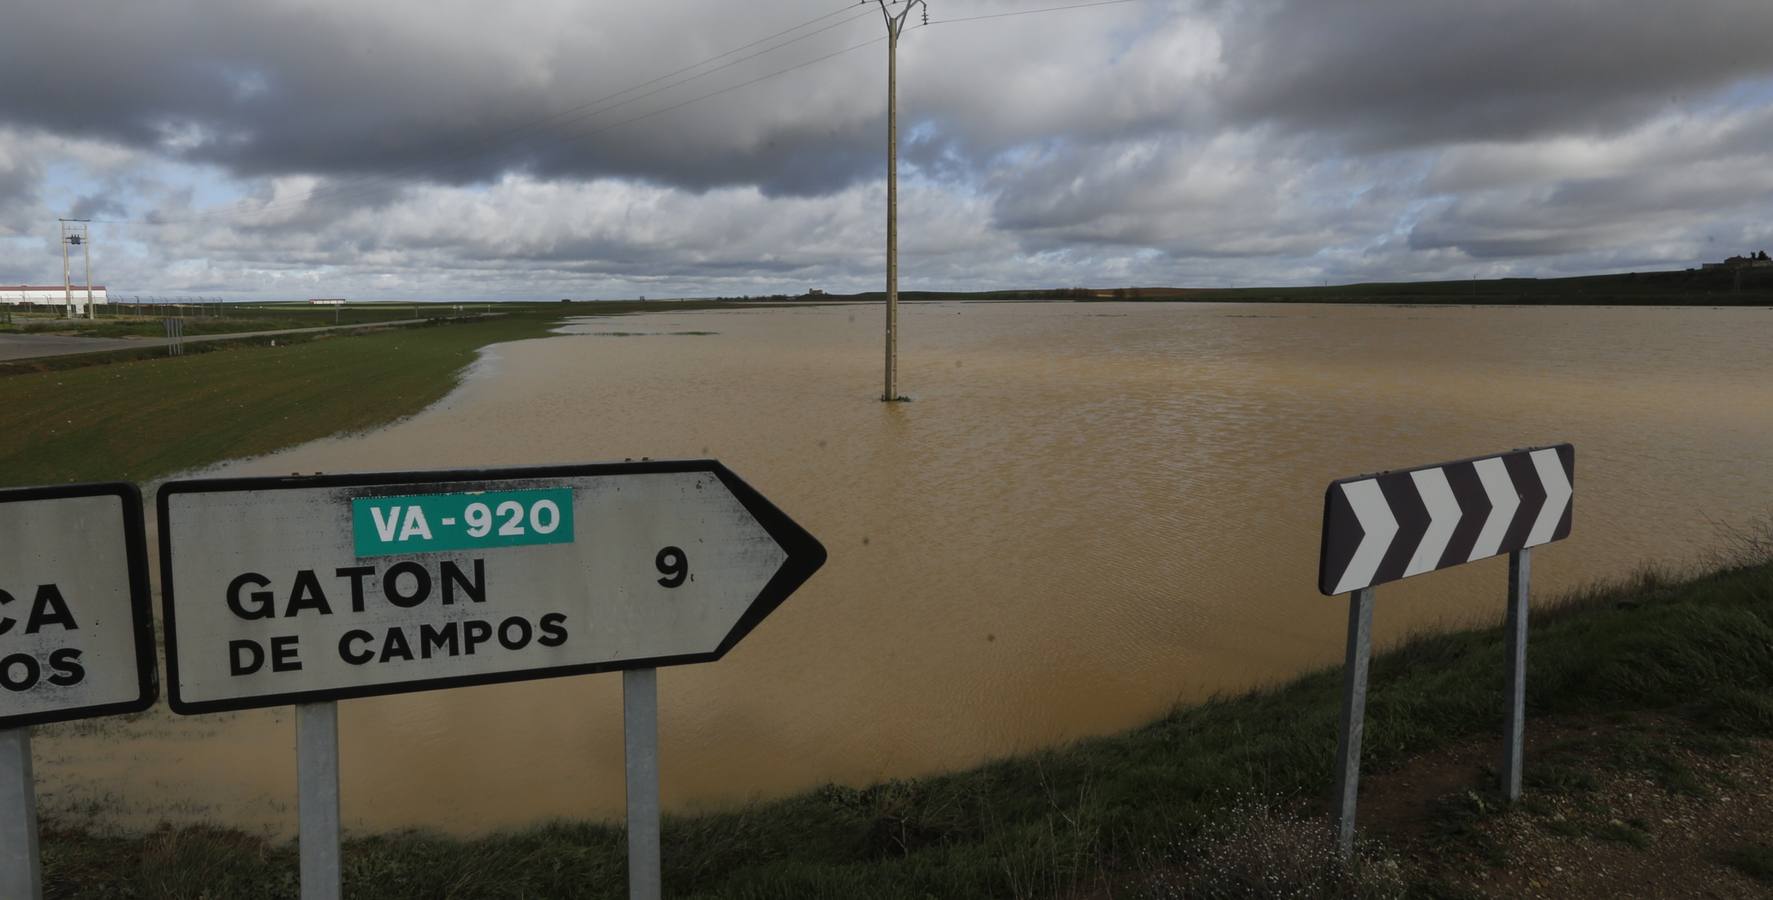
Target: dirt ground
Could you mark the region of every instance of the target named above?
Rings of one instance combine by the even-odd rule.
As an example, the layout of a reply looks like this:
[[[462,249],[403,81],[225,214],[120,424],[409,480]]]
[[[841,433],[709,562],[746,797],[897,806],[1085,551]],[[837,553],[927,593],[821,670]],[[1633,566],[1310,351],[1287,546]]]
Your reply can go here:
[[[1701,735],[1677,717],[1632,716],[1587,720],[1538,720],[1528,723],[1523,800],[1507,809],[1495,793],[1500,741],[1470,743],[1418,758],[1400,769],[1364,779],[1359,809],[1362,830],[1392,847],[1449,894],[1517,898],[1636,897],[1651,898],[1741,898],[1773,896],[1773,884],[1746,873],[1773,857],[1773,741]]]

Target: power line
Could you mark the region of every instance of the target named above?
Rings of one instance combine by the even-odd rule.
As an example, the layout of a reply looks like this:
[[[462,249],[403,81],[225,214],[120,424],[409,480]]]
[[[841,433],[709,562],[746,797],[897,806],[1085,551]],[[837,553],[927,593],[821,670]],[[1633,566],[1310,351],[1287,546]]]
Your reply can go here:
[[[490,145],[494,139],[557,121],[578,121],[613,110],[634,101],[694,81],[872,14],[870,9],[827,26],[692,76],[599,110],[582,112],[590,107],[697,68],[823,20],[859,8],[854,4],[702,61],[529,124],[508,129],[482,143],[476,150]],[[603,125],[565,138],[561,144],[570,145],[591,137],[766,81],[887,40],[884,36],[865,41],[781,69],[636,116]],[[255,214],[340,194],[354,188],[372,186],[379,182],[399,180],[399,176],[385,173],[363,177],[353,182],[318,188],[303,195],[259,207],[241,210],[242,214]],[[1099,0],[1092,2],[931,21],[920,27],[1133,3],[1145,0]],[[168,225],[187,224],[229,214],[229,207],[208,210],[185,219],[153,222],[108,221],[97,224],[124,225]],[[427,168],[439,170],[435,161],[400,169],[401,174]],[[443,164],[445,168],[466,161],[464,156]],[[246,207],[251,201],[241,201],[236,207]],[[889,5],[898,5],[903,0],[890,0]]]
[[[607,124],[585,131],[580,131],[562,140],[560,146],[574,144],[608,131],[641,121],[772,79],[884,41],[885,36],[861,42],[760,76],[684,100],[680,102],[625,119]]]
[[[1127,3],[1142,2],[1144,0],[1098,0],[1098,2],[1081,3],[1026,10],[1020,10],[955,18],[932,20],[927,25],[938,25],[1018,16],[1114,5]]]
[[[566,141],[573,143],[609,130],[646,119],[771,79],[887,40],[884,36],[848,46],[842,49],[742,82],[631,118],[603,126],[588,132],[582,132]]]

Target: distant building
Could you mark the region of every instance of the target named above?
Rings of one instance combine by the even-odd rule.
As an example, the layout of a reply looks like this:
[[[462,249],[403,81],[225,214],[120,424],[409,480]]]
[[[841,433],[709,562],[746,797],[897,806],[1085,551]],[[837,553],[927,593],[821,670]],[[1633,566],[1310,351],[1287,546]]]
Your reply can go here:
[[[1707,270],[1773,267],[1773,259],[1770,259],[1765,250],[1745,256],[1733,256],[1720,263],[1704,263],[1701,268]]]
[[[15,304],[28,304],[36,306],[61,306],[67,302],[68,296],[63,285],[0,285],[0,303]],[[77,310],[85,310],[87,292],[84,284],[72,288],[72,302]],[[93,285],[92,298],[94,305],[109,303],[105,286]]]
[[[338,306],[345,305],[347,301],[343,298],[310,298],[307,302],[312,305],[331,305]]]
[[[826,296],[826,290],[816,288],[810,288],[807,293],[807,296]]]

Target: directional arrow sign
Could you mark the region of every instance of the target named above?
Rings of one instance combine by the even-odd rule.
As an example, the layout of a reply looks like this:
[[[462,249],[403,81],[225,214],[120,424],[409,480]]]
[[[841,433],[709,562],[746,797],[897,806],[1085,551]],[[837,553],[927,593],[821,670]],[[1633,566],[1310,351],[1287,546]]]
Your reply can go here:
[[[0,490],[0,729],[148,709],[156,699],[157,683],[140,493],[132,484],[112,483]]]
[[[1570,534],[1573,504],[1574,450],[1570,443],[1412,469],[1343,479],[1333,482],[1326,492],[1318,589],[1326,595],[1339,594],[1562,539]]]
[[[189,714],[714,660],[730,649],[823,564],[826,552],[816,540],[715,460],[518,469],[187,481],[166,483],[158,494],[169,698],[174,712]]]

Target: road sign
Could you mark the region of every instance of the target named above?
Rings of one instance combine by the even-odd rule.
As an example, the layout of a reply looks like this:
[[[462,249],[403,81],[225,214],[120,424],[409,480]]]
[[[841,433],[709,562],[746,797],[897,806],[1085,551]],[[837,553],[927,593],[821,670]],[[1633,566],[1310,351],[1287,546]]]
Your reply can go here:
[[[817,541],[717,461],[687,461],[494,470],[181,481],[165,484],[158,494],[169,698],[174,712],[192,714],[718,659],[822,565],[826,554]]]
[[[0,729],[146,710],[156,699],[157,681],[140,496],[134,485],[113,483],[0,490]]]
[[[1575,449],[1568,443],[1437,465],[1337,480],[1326,490],[1318,587],[1324,595],[1335,595],[1558,540],[1571,533]]]
[[[140,494],[133,485],[112,483],[0,490],[0,897],[37,898],[43,896],[29,728],[37,724],[146,710],[156,699],[157,681]]]
[[[1369,663],[1375,585],[1500,554],[1509,553],[1508,602],[1504,626],[1507,663],[1504,759],[1500,770],[1504,795],[1511,801],[1520,797],[1523,747],[1525,665],[1531,548],[1569,536],[1573,512],[1574,448],[1568,443],[1443,464],[1337,480],[1326,489],[1318,587],[1323,594],[1349,593],[1350,603],[1334,800],[1339,848],[1346,854],[1352,852]]]
[[[418,551],[465,550],[536,544],[571,544],[574,537],[571,489],[552,488],[536,490],[489,492],[485,491],[368,497],[353,500],[353,533],[358,557],[408,555]]]

